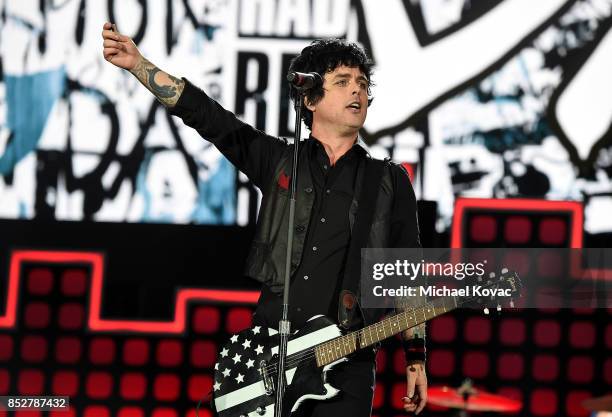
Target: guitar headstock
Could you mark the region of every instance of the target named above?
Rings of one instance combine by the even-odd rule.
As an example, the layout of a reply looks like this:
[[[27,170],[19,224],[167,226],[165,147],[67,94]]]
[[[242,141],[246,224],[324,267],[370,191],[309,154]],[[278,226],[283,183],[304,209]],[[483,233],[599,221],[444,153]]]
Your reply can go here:
[[[495,308],[499,313],[504,305],[514,309],[514,300],[521,296],[522,283],[517,273],[504,268],[497,275],[494,271],[485,276],[478,277],[477,283],[472,286],[472,293],[471,302],[484,309],[484,314],[489,314],[489,308]]]

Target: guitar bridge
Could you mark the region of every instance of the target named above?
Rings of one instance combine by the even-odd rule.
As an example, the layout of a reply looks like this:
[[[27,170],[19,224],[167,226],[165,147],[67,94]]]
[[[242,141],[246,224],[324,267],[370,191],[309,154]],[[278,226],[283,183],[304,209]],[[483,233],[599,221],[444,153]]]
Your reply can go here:
[[[267,370],[267,364],[265,360],[261,360],[259,364],[259,372],[263,380],[264,386],[265,391],[268,396],[274,395],[274,383],[273,379]]]

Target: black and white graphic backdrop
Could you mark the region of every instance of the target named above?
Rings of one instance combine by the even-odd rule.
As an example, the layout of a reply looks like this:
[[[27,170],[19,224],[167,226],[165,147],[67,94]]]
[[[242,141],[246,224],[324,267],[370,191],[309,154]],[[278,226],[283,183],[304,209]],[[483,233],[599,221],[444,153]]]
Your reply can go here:
[[[134,38],[144,55],[166,71],[189,78],[246,121],[275,135],[292,135],[292,112],[283,79],[291,58],[314,38],[334,36],[358,41],[368,49],[376,62],[374,100],[362,135],[375,155],[411,165],[417,197],[438,202],[438,230],[449,227],[455,198],[461,196],[492,198],[528,197],[585,202],[585,231],[592,233],[612,232],[612,76],[612,0],[383,0],[337,0],[47,0],[35,1],[5,0],[1,3],[0,158],[0,217],[9,218],[247,225],[255,219],[259,193],[211,145],[169,115],[131,75],[103,61],[100,31],[104,20],[116,22],[120,31]]]

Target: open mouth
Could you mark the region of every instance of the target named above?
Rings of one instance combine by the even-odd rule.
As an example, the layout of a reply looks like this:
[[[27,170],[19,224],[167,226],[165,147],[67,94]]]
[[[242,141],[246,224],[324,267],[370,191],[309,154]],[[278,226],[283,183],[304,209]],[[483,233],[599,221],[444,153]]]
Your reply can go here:
[[[348,105],[347,108],[359,110],[361,109],[361,106],[359,102],[353,102]]]

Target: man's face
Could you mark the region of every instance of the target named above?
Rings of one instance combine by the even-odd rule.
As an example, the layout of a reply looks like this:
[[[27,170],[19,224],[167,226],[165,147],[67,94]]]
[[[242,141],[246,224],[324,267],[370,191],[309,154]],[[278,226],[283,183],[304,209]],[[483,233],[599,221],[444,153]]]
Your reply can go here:
[[[369,83],[363,72],[357,67],[338,66],[334,71],[325,73],[323,79],[324,96],[315,104],[306,105],[313,113],[313,135],[317,131],[325,133],[335,133],[343,135],[356,133],[363,125],[366,119],[368,103],[368,87]]]

